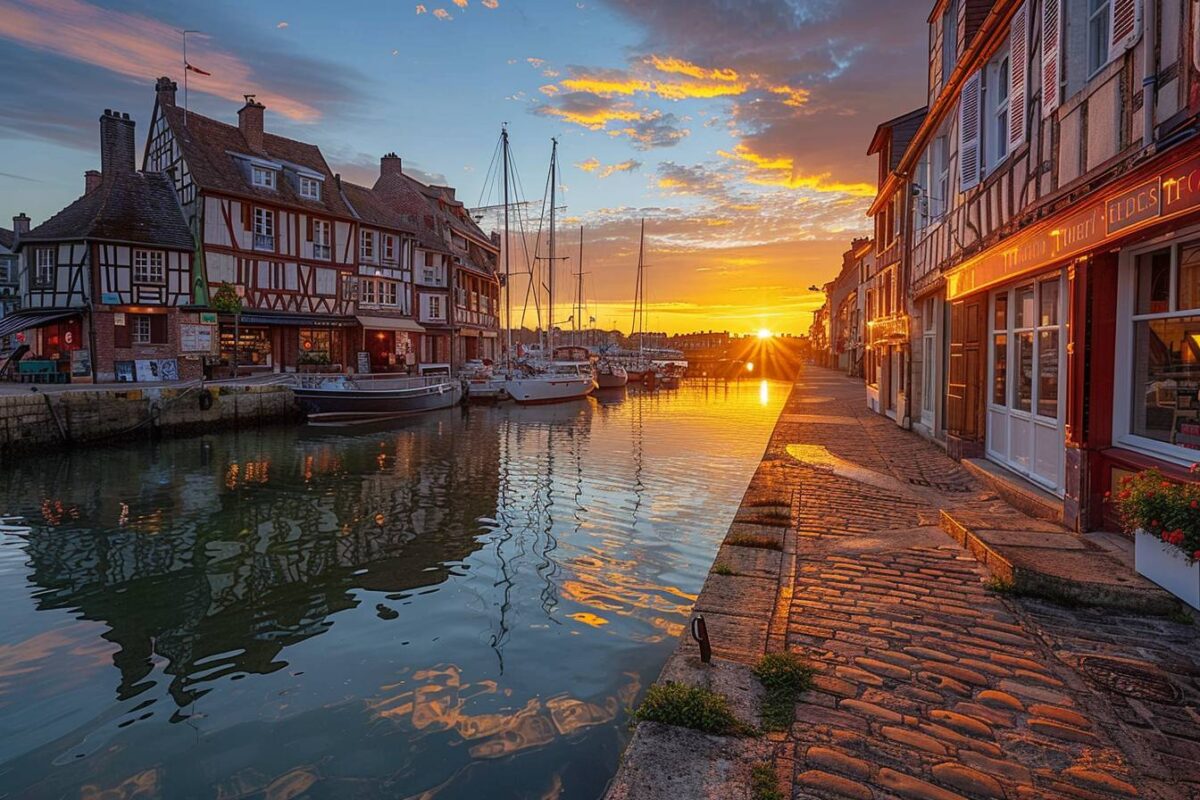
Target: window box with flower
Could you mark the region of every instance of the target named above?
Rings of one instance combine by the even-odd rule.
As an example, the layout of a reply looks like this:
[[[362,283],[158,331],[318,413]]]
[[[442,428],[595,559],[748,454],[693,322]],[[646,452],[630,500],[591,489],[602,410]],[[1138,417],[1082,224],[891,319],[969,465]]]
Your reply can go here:
[[[1148,469],[1122,479],[1115,496],[1105,496],[1115,506],[1126,527],[1135,537],[1135,567],[1140,574],[1162,587],[1194,608],[1200,609],[1200,484],[1167,481],[1158,469]],[[1194,463],[1189,470],[1194,474],[1200,473],[1200,465]]]

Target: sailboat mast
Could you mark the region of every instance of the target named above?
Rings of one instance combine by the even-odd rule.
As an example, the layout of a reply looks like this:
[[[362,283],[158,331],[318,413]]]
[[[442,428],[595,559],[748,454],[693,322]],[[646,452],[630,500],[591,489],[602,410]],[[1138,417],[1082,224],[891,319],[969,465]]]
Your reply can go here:
[[[549,246],[549,252],[548,267],[549,271],[548,290],[548,312],[547,343],[548,355],[552,356],[554,348],[554,298],[556,255],[555,209],[556,199],[556,167],[557,139],[553,137],[550,170]]]
[[[510,254],[511,244],[509,226],[509,144],[507,127],[502,125],[503,196],[504,238],[505,313],[506,319],[506,365],[511,366],[513,345],[511,321],[512,317],[511,293]]]
[[[582,268],[583,264],[583,233],[584,229],[581,224],[580,228],[579,251],[579,258],[577,268],[577,281],[575,321],[575,328],[578,334],[576,345],[582,345],[582,335],[583,327],[582,323],[583,301],[583,272]]]
[[[642,218],[639,239],[638,273],[637,282],[637,308],[635,314],[639,331],[639,366],[643,356],[644,342],[644,264],[643,260],[644,254],[644,218]]]

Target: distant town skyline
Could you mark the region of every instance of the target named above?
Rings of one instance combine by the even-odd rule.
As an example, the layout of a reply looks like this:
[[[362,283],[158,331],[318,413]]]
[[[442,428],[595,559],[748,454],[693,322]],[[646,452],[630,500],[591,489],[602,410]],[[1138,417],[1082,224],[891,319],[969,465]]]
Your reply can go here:
[[[529,199],[540,199],[552,135],[560,139],[564,212],[559,245],[574,258],[580,225],[585,226],[585,293],[598,326],[629,327],[639,219],[647,219],[648,327],[674,334],[719,327],[737,333],[803,330],[822,297],[806,289],[835,272],[850,238],[869,232],[864,210],[874,190],[874,170],[865,150],[876,123],[919,104],[924,96],[924,4],[906,0],[882,13],[868,0],[758,0],[528,2],[487,0],[341,6],[277,3],[188,5],[74,0],[0,0],[0,83],[9,102],[0,124],[2,223],[23,210],[40,222],[82,193],[83,171],[98,167],[95,121],[106,107],[130,113],[144,140],[159,74],[183,82],[179,30],[190,28],[188,61],[211,75],[191,74],[189,103],[197,112],[233,123],[244,94],[255,94],[267,107],[267,130],[319,144],[332,168],[350,180],[372,183],[382,154],[395,150],[416,177],[453,186],[467,205],[494,203],[484,190],[500,124],[507,121],[521,178]],[[566,319],[574,292],[564,292],[556,319]]]

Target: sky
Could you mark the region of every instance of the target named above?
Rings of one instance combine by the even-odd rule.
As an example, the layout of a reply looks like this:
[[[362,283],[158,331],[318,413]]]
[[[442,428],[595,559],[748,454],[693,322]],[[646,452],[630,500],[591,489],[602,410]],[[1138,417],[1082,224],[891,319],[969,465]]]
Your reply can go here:
[[[463,0],[167,2],[153,0],[0,0],[0,225],[22,210],[38,224],[82,193],[84,171],[99,167],[97,120],[105,107],[128,112],[144,138],[159,74],[182,80],[179,30],[189,29],[188,61],[213,74],[189,79],[190,108],[233,124],[245,93],[265,104],[267,130],[319,145],[334,172],[367,186],[375,181],[380,155],[394,150],[417,178],[456,186],[459,198],[472,207],[499,202],[491,168],[502,122],[508,125],[517,172],[535,216],[543,195],[552,137],[559,139],[559,240],[558,320],[571,313],[580,228],[584,229],[583,281],[588,313],[600,327],[630,328],[640,220],[645,219],[647,328],[675,333],[700,330],[804,332],[822,298],[807,287],[832,279],[852,238],[871,233],[866,213],[877,169],[865,150],[878,123],[925,104],[927,17],[933,0]]]

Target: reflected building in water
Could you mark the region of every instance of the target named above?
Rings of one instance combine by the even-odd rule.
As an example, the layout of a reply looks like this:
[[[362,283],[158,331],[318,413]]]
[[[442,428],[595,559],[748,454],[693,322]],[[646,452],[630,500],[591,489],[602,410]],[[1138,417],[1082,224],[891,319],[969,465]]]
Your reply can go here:
[[[358,589],[399,594],[445,582],[464,559],[484,545],[477,519],[494,516],[497,505],[499,438],[474,431],[469,455],[448,459],[436,436],[401,429],[379,434],[375,449],[331,437],[300,436],[276,431],[230,439],[169,442],[151,452],[137,451],[128,455],[143,462],[97,474],[90,456],[49,457],[0,479],[3,494],[20,497],[24,485],[60,487],[58,496],[43,501],[43,521],[54,528],[28,540],[27,550],[38,609],[68,609],[109,626],[103,637],[121,648],[113,657],[121,675],[117,696],[123,699],[144,691],[156,657],[166,658],[172,698],[180,708],[193,702],[215,678],[234,673],[267,673],[283,668],[282,649],[327,630],[339,612],[359,605]],[[78,519],[113,521],[102,530],[78,526]],[[161,525],[164,518],[174,520],[169,531]],[[188,476],[175,483],[176,471]]]

